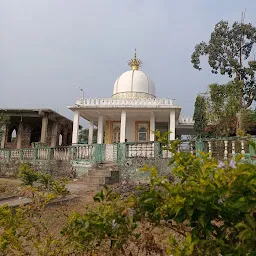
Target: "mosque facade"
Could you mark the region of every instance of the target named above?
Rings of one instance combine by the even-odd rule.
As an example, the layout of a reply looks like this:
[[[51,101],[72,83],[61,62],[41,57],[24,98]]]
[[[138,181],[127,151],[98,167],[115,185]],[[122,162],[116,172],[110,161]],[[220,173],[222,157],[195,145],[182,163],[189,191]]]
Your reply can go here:
[[[162,132],[170,132],[169,137],[170,140],[175,140],[177,135],[191,135],[194,133],[193,126],[194,123],[192,118],[181,118],[181,106],[176,105],[173,99],[167,98],[157,98],[156,93],[155,86],[153,82],[147,74],[140,70],[142,62],[137,58],[135,50],[134,58],[128,62],[131,69],[120,75],[115,81],[113,90],[112,97],[108,98],[86,98],[78,99],[74,106],[67,107],[74,112],[73,130],[72,139],[72,144],[78,144],[79,126],[80,117],[89,121],[89,131],[88,144],[93,144],[93,130],[96,125],[97,129],[97,144],[108,144],[130,142],[137,142],[139,143],[152,142],[156,140],[154,131],[159,130]]]

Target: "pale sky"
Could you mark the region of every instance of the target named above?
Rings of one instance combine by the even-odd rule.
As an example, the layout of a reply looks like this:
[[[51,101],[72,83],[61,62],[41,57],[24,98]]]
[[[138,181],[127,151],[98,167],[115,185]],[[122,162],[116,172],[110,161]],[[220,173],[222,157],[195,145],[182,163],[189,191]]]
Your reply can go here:
[[[245,21],[256,25],[256,0],[182,0],[178,1],[168,0],[43,0],[0,0],[0,7],[0,108],[50,108],[72,119],[74,114],[67,109],[67,105],[73,105],[81,93],[78,88],[83,87],[86,97],[111,97],[114,83],[118,76],[129,69],[127,62],[133,56],[134,48],[137,48],[137,55],[143,62],[142,70],[155,82],[157,96],[174,98],[177,105],[181,105],[183,116],[193,115],[194,100],[198,92],[204,92],[209,84],[216,82],[224,82],[226,78],[212,74],[204,61],[202,72],[195,70],[191,63],[191,55],[196,44],[203,40],[207,41],[216,23],[223,19],[231,22],[241,19],[241,13],[246,7],[246,16]]]

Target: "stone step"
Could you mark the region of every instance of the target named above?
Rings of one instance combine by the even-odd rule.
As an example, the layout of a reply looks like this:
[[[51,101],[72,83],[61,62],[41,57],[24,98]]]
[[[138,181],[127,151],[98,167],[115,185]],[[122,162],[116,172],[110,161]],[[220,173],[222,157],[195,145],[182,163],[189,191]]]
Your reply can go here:
[[[98,170],[93,169],[89,169],[88,172],[88,176],[98,176],[111,177],[111,172],[113,171],[105,170],[100,170],[96,169]]]
[[[118,168],[118,165],[114,163],[104,163],[100,164],[98,164],[94,167],[96,168],[105,169],[111,168],[112,169]]]
[[[89,162],[72,162],[72,166],[75,167],[90,167],[93,165]]]
[[[101,170],[112,171],[118,171],[119,169],[119,167],[117,166],[106,167],[104,166],[100,167],[97,166],[89,168],[92,170],[103,171]]]
[[[97,185],[111,184],[110,177],[106,177],[92,176],[86,176],[88,177],[83,177],[82,180],[84,184]]]
[[[98,169],[88,168],[88,175],[90,172],[90,175],[93,175],[95,173],[99,173],[97,174],[101,173],[107,176],[111,176],[111,173],[119,172],[119,170],[114,170],[102,169]]]
[[[89,185],[101,186],[107,184],[113,184],[117,182],[119,182],[119,167],[114,163],[101,163],[103,164],[98,164],[88,168],[86,172],[83,173],[80,177],[84,184]],[[79,169],[78,167],[77,170]]]

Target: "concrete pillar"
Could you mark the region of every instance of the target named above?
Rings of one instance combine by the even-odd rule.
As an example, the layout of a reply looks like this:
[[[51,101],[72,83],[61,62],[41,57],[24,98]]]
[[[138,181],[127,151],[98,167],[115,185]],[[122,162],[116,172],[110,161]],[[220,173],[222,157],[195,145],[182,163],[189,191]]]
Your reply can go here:
[[[89,130],[88,140],[88,144],[91,145],[93,144],[93,133],[94,125],[94,121],[90,121]]]
[[[58,139],[58,123],[56,122],[54,122],[52,128],[51,144],[51,147],[56,147]]]
[[[169,136],[169,140],[175,140],[175,123],[176,125],[175,116],[175,109],[174,109],[170,111],[170,115],[169,126],[169,131],[171,132]]]
[[[126,136],[126,111],[124,110],[122,110],[121,114],[121,118],[120,133],[120,143],[121,143],[125,142]]]
[[[77,110],[75,111],[74,112],[73,128],[72,140],[72,144],[77,144],[79,139],[79,116],[80,118],[79,111]]]
[[[97,139],[97,143],[99,144],[103,144],[103,115],[99,115],[98,118],[98,128]]]
[[[49,117],[45,116],[42,118],[42,122],[41,135],[41,141],[39,142],[43,143],[46,143],[47,141],[47,134],[48,122],[48,118]]]
[[[155,133],[154,135],[155,129],[155,114],[156,113],[152,112],[150,118],[150,141],[155,141]]]
[[[5,148],[6,137],[8,133],[7,126],[8,125],[4,125],[3,130],[1,141],[1,148]]]
[[[24,127],[23,128],[23,123],[21,120],[18,127],[17,138],[17,149],[20,149],[22,146],[23,129]]]
[[[67,141],[67,145],[73,144],[72,143],[72,137],[70,136],[72,133],[72,129],[68,128]]]
[[[62,146],[67,146],[68,142],[67,144],[67,139],[68,131],[66,127],[65,126],[63,133],[62,142]]]

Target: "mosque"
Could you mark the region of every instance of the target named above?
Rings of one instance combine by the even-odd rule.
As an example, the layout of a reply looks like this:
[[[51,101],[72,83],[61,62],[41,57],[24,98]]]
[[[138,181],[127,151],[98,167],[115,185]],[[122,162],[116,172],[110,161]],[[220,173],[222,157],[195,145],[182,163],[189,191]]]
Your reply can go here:
[[[167,98],[160,98],[156,97],[156,92],[154,83],[147,74],[140,70],[142,64],[141,60],[137,58],[135,49],[134,58],[128,62],[131,69],[125,72],[118,77],[114,84],[113,93],[111,98],[86,98],[78,99],[74,105],[67,107],[74,112],[73,130],[72,137],[72,144],[78,144],[79,122],[80,118],[90,121],[88,143],[90,146],[93,142],[93,130],[95,125],[97,128],[97,144],[109,144],[129,142],[137,142],[141,143],[155,141],[155,136],[154,131],[157,130],[164,132],[170,131],[169,140],[175,140],[176,136],[185,135],[193,135],[194,131],[193,127],[194,123],[192,118],[183,118],[180,116],[181,112],[181,107],[175,104],[173,99]]]

